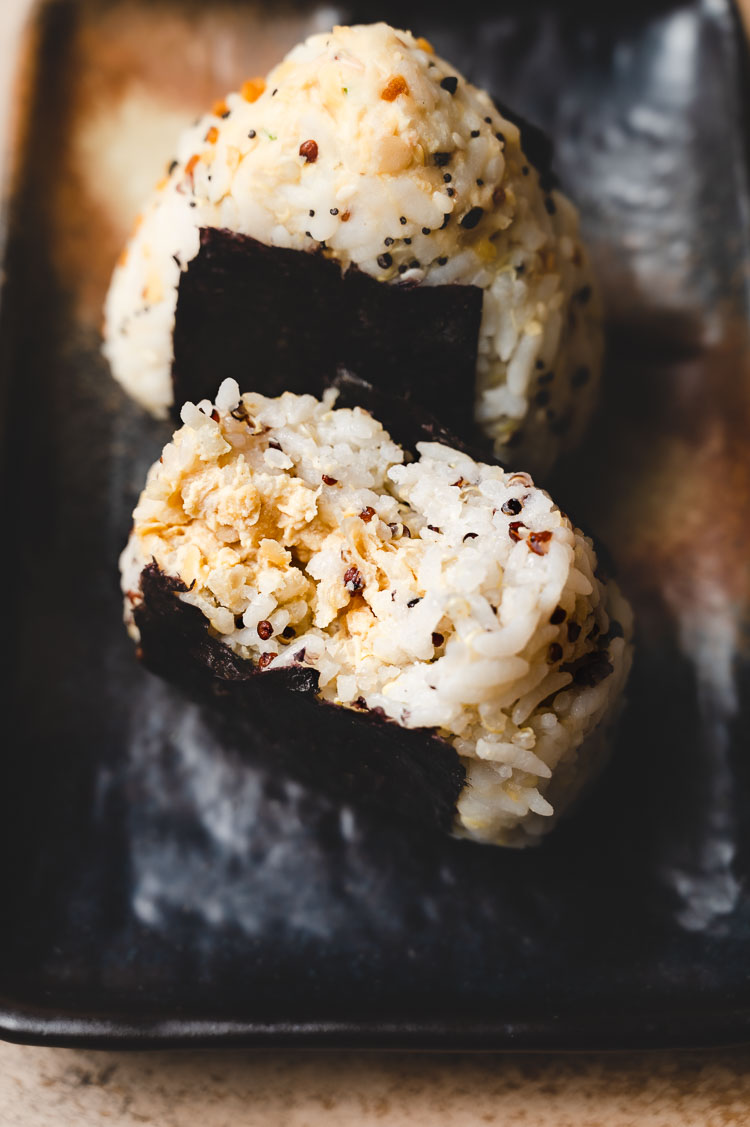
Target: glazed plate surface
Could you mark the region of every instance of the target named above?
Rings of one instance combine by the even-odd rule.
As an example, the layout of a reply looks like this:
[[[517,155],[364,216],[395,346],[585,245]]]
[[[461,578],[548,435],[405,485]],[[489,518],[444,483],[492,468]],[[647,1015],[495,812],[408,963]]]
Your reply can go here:
[[[748,349],[748,175],[744,39],[728,0],[640,5],[465,3],[451,14],[419,2],[346,7],[131,0],[59,0],[39,7],[21,61],[24,91],[1,307],[5,674],[0,681],[7,732],[0,761],[0,1033],[20,1041],[101,1046],[207,1044],[485,1048],[590,1048],[721,1043],[750,1037],[750,655],[748,651],[750,428]],[[566,510],[605,542],[637,615],[637,656],[612,764],[584,805],[539,850],[513,853],[451,840],[364,805],[341,804],[312,773],[281,769],[260,741],[238,737],[137,665],[122,625],[116,562],[143,477],[169,433],[123,397],[99,353],[101,308],[111,267],[141,203],[163,170],[180,127],[248,75],[263,73],[299,38],[333,23],[376,18],[411,27],[472,78],[551,132],[562,183],[578,203],[607,300],[609,355],[601,408],[586,444],[545,482]]]

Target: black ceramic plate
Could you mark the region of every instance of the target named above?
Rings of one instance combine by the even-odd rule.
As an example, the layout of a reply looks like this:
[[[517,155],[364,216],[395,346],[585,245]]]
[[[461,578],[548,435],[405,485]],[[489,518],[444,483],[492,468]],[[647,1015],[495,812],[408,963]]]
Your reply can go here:
[[[570,513],[604,537],[638,613],[638,653],[613,764],[584,807],[535,852],[509,852],[453,841],[332,796],[270,760],[263,747],[221,732],[212,718],[137,666],[121,625],[116,562],[138,488],[166,433],[119,394],[99,354],[98,326],[106,279],[124,232],[182,121],[247,75],[265,71],[293,41],[318,26],[312,7],[103,0],[42,6],[23,63],[29,102],[19,145],[2,306],[4,722],[0,796],[0,1028],[8,1039],[91,1045],[255,1044],[561,1048],[696,1044],[740,1040],[750,1033],[750,894],[748,583],[748,200],[743,39],[727,0],[661,5],[461,4],[452,16],[415,2],[339,13],[339,19],[389,17],[428,37],[466,73],[552,132],[561,179],[580,204],[608,303],[610,347],[604,399],[589,441],[549,482]]]

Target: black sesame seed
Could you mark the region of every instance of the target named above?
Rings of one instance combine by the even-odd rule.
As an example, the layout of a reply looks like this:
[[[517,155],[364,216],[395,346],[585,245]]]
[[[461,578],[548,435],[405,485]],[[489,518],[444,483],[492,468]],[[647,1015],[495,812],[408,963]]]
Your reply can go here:
[[[445,173],[443,177],[443,179],[445,183],[449,183],[452,181],[452,177],[450,173]]]
[[[315,212],[314,209],[310,209],[309,211],[309,215],[310,217],[314,217],[315,216]]]
[[[485,123],[492,124],[492,120],[491,117],[487,116],[484,119]]]
[[[447,190],[447,195],[450,197],[454,197],[455,193],[454,189],[449,187]]]
[[[428,235],[431,233],[431,229],[427,227],[422,227],[422,232],[424,235]]]
[[[401,225],[406,225],[407,221],[407,219],[405,216],[401,216],[399,221]]]
[[[434,152],[433,157],[434,163],[439,167],[443,167],[451,160],[452,154],[451,152]]]
[[[334,216],[338,215],[340,209],[336,208],[332,208],[330,209],[330,213],[333,217]]]
[[[173,160],[170,164],[168,170],[168,175],[171,175],[174,171],[178,164],[178,160]]]
[[[219,116],[223,119],[227,119],[230,115],[232,110],[227,109],[227,110]]]
[[[272,92],[272,97],[276,95],[278,91],[278,88],[275,88]]]
[[[475,138],[480,136],[480,131],[478,130],[472,130],[470,134],[471,138]]]
[[[478,186],[482,186],[485,184],[484,183],[483,179],[480,178],[476,180],[477,187]]]
[[[442,256],[437,259],[437,261],[438,265],[442,266],[446,264],[448,260],[447,256]]]
[[[393,245],[394,241],[394,239],[390,237],[386,237],[384,240],[384,244],[385,246],[389,246]]]
[[[190,201],[189,206],[192,208],[196,207],[196,201]]]
[[[415,269],[416,269],[420,268],[420,264],[418,260],[414,259],[416,260],[412,260],[410,264],[410,268]]]
[[[467,540],[477,538],[478,534],[470,532],[466,534],[465,534],[463,538],[463,542],[466,542]]]
[[[572,376],[571,381],[573,387],[580,387],[586,384],[590,377],[590,372],[589,368],[585,366],[581,366],[576,369]]]
[[[553,199],[550,197],[546,197],[544,203],[545,208],[550,215],[554,215],[556,212],[556,206]]]
[[[557,606],[551,615],[549,620],[552,625],[559,625],[566,619],[566,611],[561,606]]]
[[[407,271],[408,267],[404,264],[403,264],[398,267],[398,272],[399,274],[403,274]]]
[[[411,237],[407,237],[403,239],[404,244],[407,245],[411,245],[412,241]]]
[[[392,264],[392,256],[388,253],[384,253],[379,255],[377,259],[378,264],[381,268],[385,269],[389,268]]]
[[[503,143],[505,142],[505,137],[503,133],[498,131],[495,135],[498,140]]]
[[[255,129],[251,129],[248,133],[248,138],[253,139],[257,136]]]
[[[457,77],[453,76],[442,78],[440,85],[442,89],[446,90],[449,94],[454,95],[456,91],[458,83]]]
[[[523,506],[521,500],[514,498],[509,498],[501,507],[501,511],[506,515],[518,515],[521,511]]]
[[[313,237],[310,231],[305,231],[305,233],[306,237],[311,238]]]
[[[421,601],[421,597],[417,597],[407,602],[407,608],[412,608],[416,605]]]
[[[543,360],[539,359],[536,362],[536,368],[540,370],[543,370],[545,365]]]
[[[475,206],[460,219],[460,225],[466,229],[472,229],[476,227],[483,216],[484,212],[481,207]]]

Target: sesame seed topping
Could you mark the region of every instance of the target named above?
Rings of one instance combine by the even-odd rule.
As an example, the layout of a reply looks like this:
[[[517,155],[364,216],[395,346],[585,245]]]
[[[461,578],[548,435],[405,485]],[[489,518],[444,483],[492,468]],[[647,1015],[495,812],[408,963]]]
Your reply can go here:
[[[385,269],[389,268],[392,264],[393,260],[391,255],[387,252],[378,256],[377,260],[378,264],[381,268]]]
[[[449,187],[447,190],[447,195],[450,197],[454,197],[455,193],[454,189]]]
[[[333,217],[334,216],[338,215],[339,211],[339,209],[334,207],[330,209],[330,213]]]
[[[309,215],[310,217],[314,217],[315,216],[315,212],[314,209],[310,209],[309,211]]]
[[[405,226],[407,222],[407,218],[405,216],[401,216],[399,220],[400,224]]]
[[[490,124],[492,124],[492,120],[490,116],[486,116],[484,119],[485,123]]]
[[[471,138],[476,138],[480,136],[480,130],[472,130],[470,134]]]
[[[364,588],[365,584],[360,572],[355,566],[350,566],[344,574],[344,585],[350,592],[354,593]]]
[[[171,175],[174,171],[178,164],[178,160],[172,160],[168,168],[168,175]]]
[[[450,183],[452,179],[452,177],[450,173],[446,173],[443,175],[443,179],[445,183]]]
[[[484,184],[484,180],[480,178],[479,177],[476,181],[477,186],[483,186]]]
[[[475,206],[460,219],[460,225],[466,229],[472,229],[476,227],[483,216],[484,212],[481,207]]]
[[[431,234],[431,229],[428,227],[422,227],[422,234],[427,235]]]
[[[443,167],[450,161],[453,154],[450,152],[446,152],[437,152],[433,153],[433,162],[439,167]]]
[[[552,532],[548,530],[535,532],[530,533],[527,540],[528,547],[537,555],[546,555],[549,549],[549,543],[552,538]]]
[[[257,135],[256,130],[252,129],[248,132],[248,138],[250,139],[254,139]]]
[[[411,609],[421,601],[421,597],[417,597],[407,602],[407,608]]]
[[[394,241],[395,240],[391,237],[386,237],[384,240],[384,244],[385,246],[389,246],[393,245]]]
[[[441,88],[447,91],[450,95],[454,95],[456,91],[458,83],[458,78],[454,76],[449,76],[442,79],[440,84]]]
[[[506,515],[518,515],[521,511],[523,506],[521,501],[515,498],[509,498],[501,507],[501,511]]]
[[[318,157],[318,145],[313,139],[302,142],[299,148],[299,155],[303,157],[307,163],[315,163]]]
[[[501,132],[496,132],[495,136],[498,140],[499,141],[503,143],[505,142],[505,137],[503,133]]]

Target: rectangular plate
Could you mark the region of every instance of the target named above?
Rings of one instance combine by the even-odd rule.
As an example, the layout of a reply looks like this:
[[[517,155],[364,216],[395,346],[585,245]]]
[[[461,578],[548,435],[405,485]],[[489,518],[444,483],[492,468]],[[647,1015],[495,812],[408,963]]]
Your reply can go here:
[[[562,180],[579,204],[606,295],[610,346],[602,407],[586,445],[549,481],[557,500],[606,541],[638,615],[638,653],[614,761],[586,805],[537,851],[509,852],[438,837],[365,809],[339,807],[324,789],[276,771],[261,747],[238,746],[202,711],[138,667],[122,627],[116,565],[137,493],[168,432],[123,398],[98,352],[101,306],[112,263],[141,202],[160,174],[180,127],[247,75],[264,73],[294,41],[332,21],[372,18],[371,9],[137,0],[62,0],[39,8],[24,62],[29,101],[18,149],[1,315],[6,671],[1,680],[7,734],[0,764],[0,1031],[11,1040],[88,1045],[258,1044],[561,1048],[703,1044],[744,1039],[750,1032],[750,877],[747,632],[749,539],[748,220],[744,42],[728,0],[697,0],[674,5],[464,4],[454,17],[426,4],[380,5],[376,15],[412,27],[472,78],[552,132]]]

